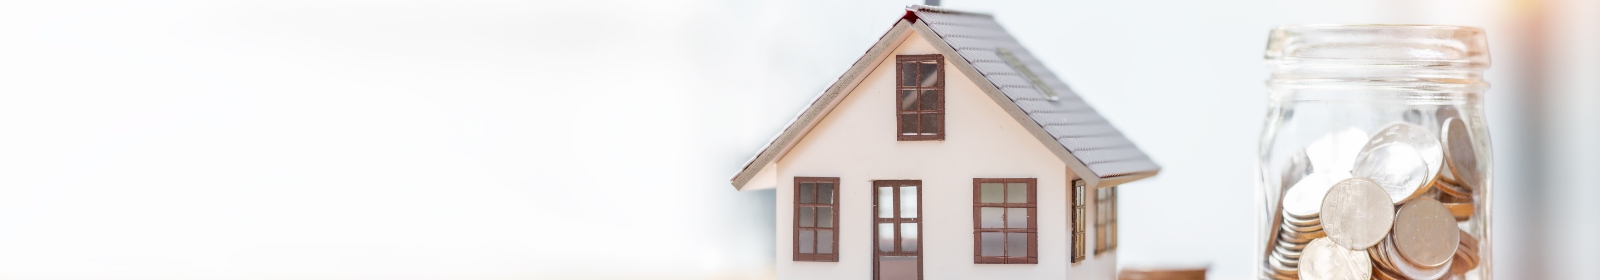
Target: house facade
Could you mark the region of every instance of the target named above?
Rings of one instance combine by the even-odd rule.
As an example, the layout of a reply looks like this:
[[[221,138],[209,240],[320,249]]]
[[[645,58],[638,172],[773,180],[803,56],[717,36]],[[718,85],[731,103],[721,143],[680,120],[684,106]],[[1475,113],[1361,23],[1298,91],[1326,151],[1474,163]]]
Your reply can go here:
[[[738,190],[776,189],[778,273],[779,279],[1115,279],[1116,185],[1151,176],[1160,168],[1091,109],[988,16],[914,5],[894,27],[732,180]]]

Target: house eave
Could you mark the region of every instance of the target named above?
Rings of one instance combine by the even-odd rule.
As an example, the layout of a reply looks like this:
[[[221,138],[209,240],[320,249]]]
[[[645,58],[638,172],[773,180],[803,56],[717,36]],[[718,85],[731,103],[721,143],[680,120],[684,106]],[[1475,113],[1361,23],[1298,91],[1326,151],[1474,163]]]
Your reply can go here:
[[[730,180],[736,190],[744,190],[756,175],[769,164],[775,164],[793,145],[816,125],[818,119],[826,115],[842,100],[844,95],[853,90],[877,65],[887,58],[886,54],[908,37],[907,32],[910,28],[911,22],[902,18],[884,35],[836,81],[814,99],[809,106],[787,124],[782,132],[771,140],[736,173]]]

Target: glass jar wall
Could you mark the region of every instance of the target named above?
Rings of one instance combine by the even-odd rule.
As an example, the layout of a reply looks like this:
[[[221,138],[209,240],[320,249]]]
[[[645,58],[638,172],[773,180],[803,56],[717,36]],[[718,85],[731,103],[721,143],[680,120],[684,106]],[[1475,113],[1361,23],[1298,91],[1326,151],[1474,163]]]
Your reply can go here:
[[[1490,64],[1483,30],[1469,27],[1400,25],[1318,25],[1278,27],[1271,32],[1265,58],[1271,70],[1268,114],[1261,139],[1257,169],[1258,257],[1262,279],[1490,279],[1491,192],[1492,170],[1490,144],[1483,114],[1482,96],[1487,87],[1480,75]]]

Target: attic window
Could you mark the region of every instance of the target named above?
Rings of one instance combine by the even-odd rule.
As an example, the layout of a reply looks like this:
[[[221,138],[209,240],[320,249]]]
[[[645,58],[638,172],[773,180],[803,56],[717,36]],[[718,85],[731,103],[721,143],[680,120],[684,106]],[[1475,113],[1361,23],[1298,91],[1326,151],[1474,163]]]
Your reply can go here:
[[[944,84],[943,57],[939,54],[927,55],[897,55],[896,60],[896,111],[898,140],[905,141],[928,140],[944,140]]]
[[[1057,93],[1050,87],[1044,84],[1044,82],[1024,64],[1011,52],[1004,48],[996,48],[996,53],[1011,67],[1016,70],[1025,78],[1048,99],[1053,101],[1059,99]]]

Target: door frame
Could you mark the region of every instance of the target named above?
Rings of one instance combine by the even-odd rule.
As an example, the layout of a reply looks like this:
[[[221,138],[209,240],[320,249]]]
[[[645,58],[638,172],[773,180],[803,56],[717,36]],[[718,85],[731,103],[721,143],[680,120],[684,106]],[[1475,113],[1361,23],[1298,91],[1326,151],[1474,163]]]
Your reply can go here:
[[[927,228],[923,221],[923,199],[925,192],[926,186],[922,184],[922,180],[872,180],[872,206],[869,220],[872,231],[871,239],[872,263],[872,279],[879,280],[880,272],[880,252],[878,248],[880,219],[889,220],[881,222],[895,223],[894,245],[895,251],[899,251],[900,244],[899,223],[917,223],[917,250],[914,255],[917,261],[917,280],[923,279],[924,271],[923,267],[925,246],[923,235]],[[894,209],[892,211],[895,217],[899,216],[899,209],[901,195],[898,195],[899,187],[906,185],[915,185],[917,191],[916,200],[917,210],[917,218],[878,218],[879,188],[887,186],[892,188],[896,195],[892,195]],[[889,256],[910,256],[912,255],[893,254]]]

